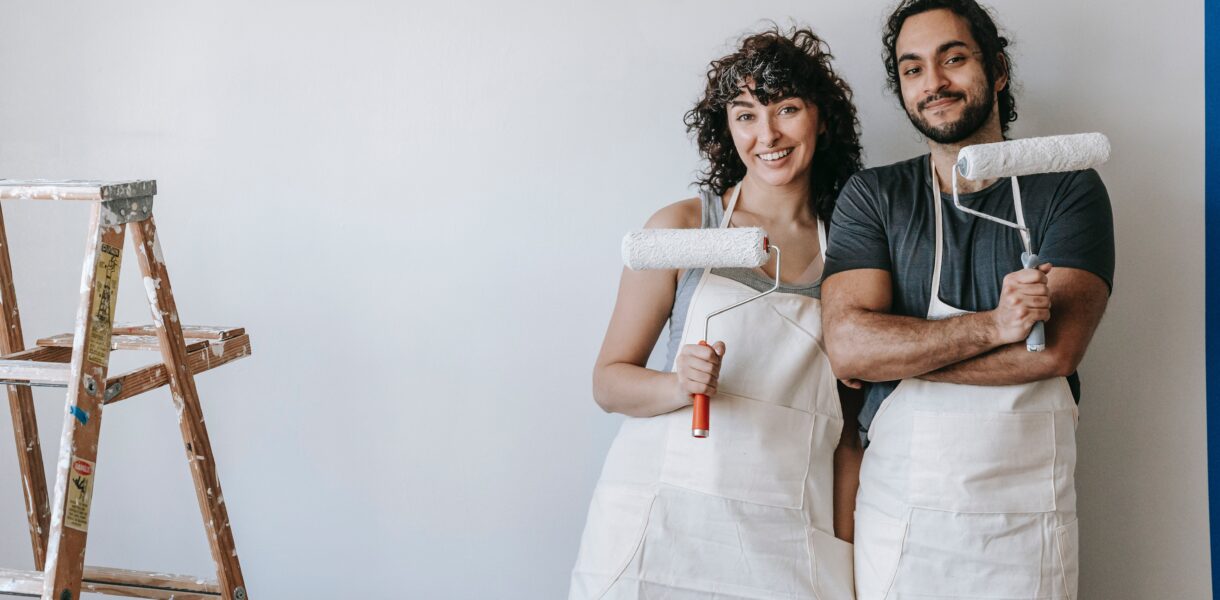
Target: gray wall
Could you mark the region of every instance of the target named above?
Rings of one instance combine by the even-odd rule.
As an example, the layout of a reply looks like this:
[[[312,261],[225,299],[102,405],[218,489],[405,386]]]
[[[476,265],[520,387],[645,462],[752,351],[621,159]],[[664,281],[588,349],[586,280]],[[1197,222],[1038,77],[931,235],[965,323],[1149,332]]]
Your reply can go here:
[[[253,598],[558,598],[564,595],[588,500],[619,418],[601,413],[591,400],[589,374],[617,289],[619,237],[662,205],[687,196],[698,160],[680,119],[699,92],[704,66],[763,18],[809,22],[831,42],[841,71],[856,89],[869,165],[892,163],[925,150],[883,85],[878,36],[887,1],[765,0],[754,2],[316,2],[73,2],[0,4],[0,178],[157,178],[157,214],[181,312],[189,323],[242,323],[253,333],[255,356],[198,380],[238,543]],[[1117,289],[1085,363],[1078,477],[1083,537],[1082,588],[1086,599],[1209,598],[1203,390],[1203,2],[1173,1],[1154,10],[1137,3],[994,0],[1015,41],[1021,136],[1100,130],[1112,137],[1114,157],[1101,171],[1114,201],[1119,249]],[[168,395],[157,393],[107,409],[88,562],[111,566],[206,573],[210,564]],[[12,203],[5,206],[28,338],[71,330],[87,211],[80,205]],[[8,425],[0,426],[0,565],[30,567],[21,495]],[[126,262],[118,318],[147,319],[134,262]],[[62,395],[38,392],[43,436],[58,435]]]

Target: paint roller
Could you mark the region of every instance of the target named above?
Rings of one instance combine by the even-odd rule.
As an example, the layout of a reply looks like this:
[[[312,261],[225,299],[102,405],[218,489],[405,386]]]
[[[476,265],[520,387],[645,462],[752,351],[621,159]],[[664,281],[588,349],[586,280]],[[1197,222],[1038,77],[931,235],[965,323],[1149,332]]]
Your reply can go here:
[[[656,269],[735,268],[757,268],[767,263],[771,250],[776,254],[776,278],[773,287],[749,298],[713,312],[706,317],[704,334],[699,344],[707,347],[708,327],[713,317],[774,292],[779,287],[780,253],[779,247],[769,244],[765,230],[755,227],[710,229],[650,229],[633,231],[626,234],[622,243],[622,256],[624,264],[632,270]],[[705,439],[710,434],[709,399],[705,394],[693,394],[692,436]]]
[[[1011,177],[1017,223],[1011,222],[961,205],[958,194],[957,177],[953,177],[952,189],[954,206],[967,213],[1018,230],[1024,247],[1021,259],[1024,268],[1035,268],[1043,263],[1031,247],[1031,236],[1025,223],[1017,177],[1025,175],[1083,170],[1104,164],[1110,156],[1110,142],[1101,132],[1022,139],[969,146],[960,149],[953,173],[970,180],[976,180]],[[1045,330],[1043,322],[1037,322],[1026,339],[1027,351],[1038,352],[1045,349]]]

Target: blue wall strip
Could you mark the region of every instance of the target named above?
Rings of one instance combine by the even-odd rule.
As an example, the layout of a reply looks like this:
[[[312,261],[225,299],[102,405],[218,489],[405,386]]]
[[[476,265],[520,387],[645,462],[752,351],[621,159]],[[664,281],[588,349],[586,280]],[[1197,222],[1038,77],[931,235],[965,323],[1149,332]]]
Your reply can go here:
[[[1214,2],[1205,2],[1205,60],[1206,112],[1206,182],[1205,215],[1206,243],[1205,257],[1206,289],[1206,379],[1209,481],[1209,509],[1210,521],[1213,597],[1220,597],[1216,592],[1220,582],[1220,74],[1216,74],[1220,67],[1220,7]]]

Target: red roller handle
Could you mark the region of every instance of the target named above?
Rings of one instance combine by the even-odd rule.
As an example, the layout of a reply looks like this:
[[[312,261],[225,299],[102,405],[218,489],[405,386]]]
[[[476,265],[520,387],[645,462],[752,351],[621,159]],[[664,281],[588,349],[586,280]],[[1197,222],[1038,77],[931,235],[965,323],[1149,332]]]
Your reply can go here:
[[[709,436],[710,432],[709,419],[710,405],[708,396],[704,394],[692,394],[693,402],[692,433],[693,437],[700,438],[705,438]],[[703,346],[710,346],[704,339],[698,343]]]

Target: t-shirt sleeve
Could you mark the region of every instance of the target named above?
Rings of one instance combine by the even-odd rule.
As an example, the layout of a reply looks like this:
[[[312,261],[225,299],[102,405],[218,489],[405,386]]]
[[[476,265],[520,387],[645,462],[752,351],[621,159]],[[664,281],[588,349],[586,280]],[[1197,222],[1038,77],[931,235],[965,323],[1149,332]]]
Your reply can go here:
[[[1041,243],[1037,251],[1040,257],[1056,266],[1082,269],[1098,275],[1112,291],[1115,265],[1115,250],[1112,209],[1107,191],[1097,172],[1091,169],[1074,173],[1065,180],[1053,206],[1044,230]]]
[[[880,196],[875,185],[871,185],[866,173],[858,173],[849,179],[838,197],[829,230],[823,279],[840,272],[865,268],[890,270],[892,262]]]

